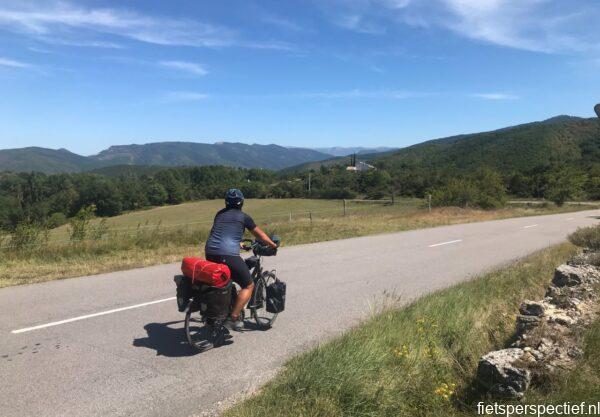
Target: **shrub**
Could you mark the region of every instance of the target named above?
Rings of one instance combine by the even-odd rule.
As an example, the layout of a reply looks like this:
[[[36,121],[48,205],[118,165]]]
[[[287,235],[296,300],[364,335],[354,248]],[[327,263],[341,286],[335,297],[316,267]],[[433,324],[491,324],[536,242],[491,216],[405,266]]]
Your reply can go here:
[[[501,177],[498,173],[485,169],[477,172],[475,175],[464,178],[455,178],[451,179],[444,185],[432,191],[432,203],[437,206],[452,206],[465,207],[474,206],[486,209],[501,208],[506,202],[506,191]]]
[[[71,241],[80,241],[85,240],[88,234],[89,230],[89,224],[94,215],[96,208],[94,205],[92,205],[81,209],[74,217],[70,219],[69,224],[69,233]]]
[[[103,238],[108,232],[108,227],[106,219],[102,219],[96,226],[91,228],[90,231],[90,236],[89,236],[91,240],[99,240]]]
[[[65,214],[60,212],[56,212],[58,213],[53,213],[48,219],[46,224],[48,228],[55,228],[67,223],[67,218]]]
[[[47,243],[49,236],[48,229],[35,223],[23,222],[18,224],[8,241],[8,247],[13,250],[28,250]]]
[[[451,179],[443,186],[432,191],[432,203],[437,206],[449,206],[466,207],[473,204],[476,199],[477,190],[475,189],[474,184],[470,181],[462,179]]]
[[[318,195],[318,198],[333,199],[352,199],[356,197],[356,193],[353,191],[346,188],[327,188],[316,193],[314,193]]]
[[[569,236],[569,240],[574,244],[578,246],[590,249],[596,251],[600,251],[600,225],[597,225],[584,228],[580,228]]]

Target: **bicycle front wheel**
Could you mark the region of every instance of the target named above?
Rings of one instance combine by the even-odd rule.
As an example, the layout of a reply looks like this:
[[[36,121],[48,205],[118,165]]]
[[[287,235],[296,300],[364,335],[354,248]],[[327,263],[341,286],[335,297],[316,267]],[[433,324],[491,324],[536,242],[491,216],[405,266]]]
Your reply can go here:
[[[275,282],[276,278],[274,274],[269,271],[265,271],[257,280],[255,284],[255,290],[254,299],[255,301],[254,306],[251,310],[252,315],[259,328],[264,329],[269,329],[275,321],[277,317],[277,313],[271,313],[267,311],[266,306],[267,295],[266,290],[267,286]]]

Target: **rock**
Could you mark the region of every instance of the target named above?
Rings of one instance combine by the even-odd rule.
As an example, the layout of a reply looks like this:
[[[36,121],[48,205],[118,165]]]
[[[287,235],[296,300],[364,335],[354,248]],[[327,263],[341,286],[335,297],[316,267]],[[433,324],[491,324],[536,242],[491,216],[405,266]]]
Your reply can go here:
[[[554,344],[550,340],[546,338],[542,338],[539,343],[537,347],[537,351],[541,353],[543,355],[547,355],[551,353],[554,349]]]
[[[518,335],[522,335],[528,332],[539,325],[541,321],[540,317],[523,315],[518,315],[516,323],[516,331]]]
[[[580,285],[583,281],[581,267],[577,266],[561,265],[555,270],[555,273],[552,282],[555,286],[559,287],[572,286]]]
[[[579,285],[583,283],[596,283],[600,281],[600,270],[592,266],[584,265],[560,265],[555,271],[554,277],[552,281],[553,284],[558,287],[564,287],[566,286],[571,287]]]
[[[568,309],[571,309],[576,311],[580,314],[584,309],[582,300],[572,297],[570,297],[566,300],[565,304]]]
[[[545,311],[544,303],[539,302],[526,300],[521,303],[519,310],[522,315],[529,316],[543,316]]]
[[[556,312],[558,313],[556,313],[549,317],[549,321],[552,322],[559,324],[563,326],[571,326],[576,323],[576,320],[572,318],[565,314]]]
[[[527,389],[531,381],[531,374],[529,370],[519,367],[519,362],[524,361],[524,351],[517,348],[510,348],[491,352],[483,356],[478,363],[477,374],[478,381],[484,386],[492,396],[500,398],[513,398],[517,399],[522,398],[523,394]]]
[[[595,266],[596,268],[600,267],[600,253],[592,251],[585,251],[571,259],[568,263],[568,265],[575,266]]]
[[[580,358],[583,354],[583,350],[577,347],[573,346],[573,347],[568,348],[567,352],[568,356],[575,359]]]

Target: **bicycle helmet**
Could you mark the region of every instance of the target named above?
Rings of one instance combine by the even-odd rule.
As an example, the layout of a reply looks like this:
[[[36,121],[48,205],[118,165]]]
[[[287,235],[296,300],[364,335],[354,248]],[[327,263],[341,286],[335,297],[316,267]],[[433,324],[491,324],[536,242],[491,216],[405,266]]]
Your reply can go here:
[[[226,207],[231,208],[241,208],[244,202],[244,198],[243,193],[238,189],[232,188],[227,191],[225,198]]]

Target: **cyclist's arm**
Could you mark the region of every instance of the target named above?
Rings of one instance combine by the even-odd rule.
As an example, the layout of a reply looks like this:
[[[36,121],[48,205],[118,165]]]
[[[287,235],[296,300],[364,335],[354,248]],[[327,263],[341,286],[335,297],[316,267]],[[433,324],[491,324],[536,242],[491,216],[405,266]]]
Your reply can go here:
[[[251,230],[251,233],[259,240],[265,243],[273,248],[277,248],[277,246],[269,237],[264,231],[257,226],[255,228]]]

